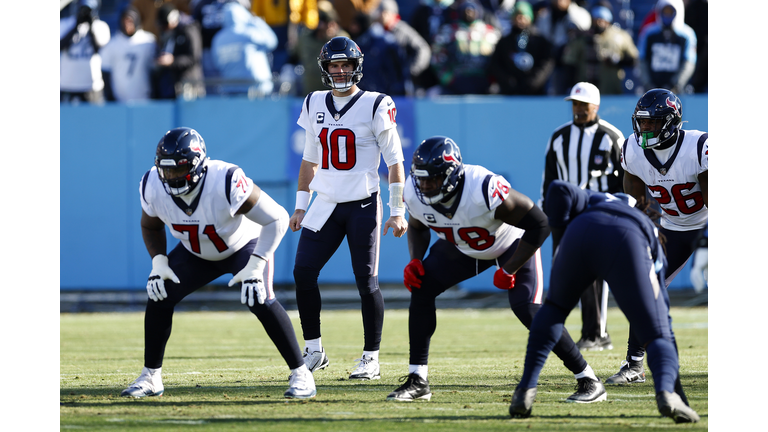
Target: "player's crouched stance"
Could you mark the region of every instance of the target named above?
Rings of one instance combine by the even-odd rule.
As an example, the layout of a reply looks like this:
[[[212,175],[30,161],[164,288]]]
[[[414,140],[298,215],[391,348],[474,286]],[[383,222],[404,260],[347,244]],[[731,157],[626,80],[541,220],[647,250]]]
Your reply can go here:
[[[409,214],[407,237],[411,261],[404,270],[404,283],[411,293],[409,312],[409,341],[410,345],[409,372],[402,385],[389,394],[386,400],[397,401],[430,400],[432,395],[428,380],[428,361],[430,340],[436,329],[436,297],[455,285],[493,267],[498,267],[494,276],[494,286],[507,291],[510,308],[527,329],[541,306],[543,287],[539,248],[550,233],[545,214],[527,197],[512,188],[507,180],[481,166],[464,164],[457,144],[449,137],[437,136],[426,139],[414,152],[410,176],[405,185],[404,200]],[[567,331],[562,327],[554,351],[577,380],[577,391],[567,398],[566,402],[587,403],[605,401],[607,396],[605,388],[584,359]],[[439,236],[430,249],[430,234],[433,229]]]
[[[656,228],[650,218],[634,206],[636,199],[624,194],[606,194],[581,189],[566,182],[556,181],[549,186],[546,199],[546,211],[553,233],[560,231],[562,237],[552,264],[550,285],[546,301],[536,315],[531,326],[523,374],[513,396],[509,412],[512,417],[527,417],[531,414],[538,378],[549,353],[561,332],[567,317],[578,302],[583,291],[597,278],[601,278],[608,283],[618,305],[628,320],[638,340],[647,350],[647,360],[653,375],[658,410],[663,415],[671,418],[677,423],[698,422],[699,416],[674,389],[679,373],[678,357],[671,325],[668,296],[665,286],[664,266],[666,259]]]
[[[287,211],[250,180],[237,165],[207,158],[204,140],[194,129],[176,128],[166,133],[157,146],[155,164],[140,180],[140,193],[142,210],[141,227],[144,243],[152,259],[152,269],[146,286],[149,297],[145,313],[144,330],[145,346],[144,367],[139,377],[120,395],[133,397],[160,396],[164,391],[161,375],[165,347],[170,336],[175,305],[185,297],[206,284],[227,273],[234,274],[228,285],[241,284],[241,300],[259,320],[291,370],[289,389],[283,394],[287,398],[306,399],[316,396],[314,378],[304,363],[290,319],[276,298],[272,287],[273,255],[288,227]],[[180,243],[166,256],[165,225]]]

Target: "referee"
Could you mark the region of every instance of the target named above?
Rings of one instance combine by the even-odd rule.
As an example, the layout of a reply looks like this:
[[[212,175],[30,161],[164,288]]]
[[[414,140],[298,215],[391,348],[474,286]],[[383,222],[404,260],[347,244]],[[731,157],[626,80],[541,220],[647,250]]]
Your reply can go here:
[[[553,180],[563,180],[585,189],[609,193],[622,192],[623,171],[620,161],[620,150],[624,137],[618,128],[599,118],[600,93],[596,86],[587,82],[579,82],[572,88],[569,96],[564,99],[572,102],[573,120],[557,128],[547,144],[541,196],[538,204],[543,210],[545,193]],[[592,287],[587,289],[580,298],[582,319],[581,339],[576,344],[580,350],[600,350],[613,348],[610,337],[606,330],[606,318],[608,289],[602,280],[596,280]],[[553,255],[559,243],[560,234],[553,231]]]

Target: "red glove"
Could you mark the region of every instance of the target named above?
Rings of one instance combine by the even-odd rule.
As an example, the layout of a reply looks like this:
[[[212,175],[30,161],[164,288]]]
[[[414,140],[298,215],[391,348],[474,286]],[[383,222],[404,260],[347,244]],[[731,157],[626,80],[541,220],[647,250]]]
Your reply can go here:
[[[507,290],[513,289],[515,285],[515,274],[508,274],[503,268],[499,268],[495,273],[493,282],[496,287],[500,289]]]
[[[412,291],[412,287],[419,288],[421,287],[421,283],[420,276],[423,276],[425,273],[421,260],[417,259],[412,259],[404,269],[404,284],[410,293]]]

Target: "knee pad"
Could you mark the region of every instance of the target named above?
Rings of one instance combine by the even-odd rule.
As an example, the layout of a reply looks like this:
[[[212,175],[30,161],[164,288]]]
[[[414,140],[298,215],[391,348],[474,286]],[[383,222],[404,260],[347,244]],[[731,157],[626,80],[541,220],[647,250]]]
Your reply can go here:
[[[303,290],[312,290],[318,288],[318,283],[319,271],[310,269],[305,267],[295,267],[293,272],[294,280],[296,285],[296,289],[300,291]]]

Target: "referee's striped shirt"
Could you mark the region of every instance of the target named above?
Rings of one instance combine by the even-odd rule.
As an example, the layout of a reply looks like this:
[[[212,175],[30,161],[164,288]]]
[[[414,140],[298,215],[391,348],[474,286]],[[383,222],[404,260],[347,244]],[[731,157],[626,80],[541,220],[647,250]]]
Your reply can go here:
[[[622,192],[623,171],[620,160],[621,148],[624,138],[621,131],[609,123],[597,117],[596,121],[581,125],[576,125],[571,121],[559,127],[552,135],[547,145],[540,200],[537,205],[544,210],[544,199],[550,183],[554,180],[563,180],[585,189],[611,193]]]

